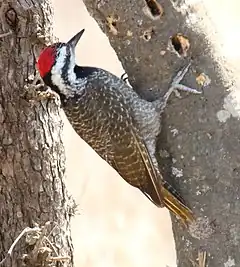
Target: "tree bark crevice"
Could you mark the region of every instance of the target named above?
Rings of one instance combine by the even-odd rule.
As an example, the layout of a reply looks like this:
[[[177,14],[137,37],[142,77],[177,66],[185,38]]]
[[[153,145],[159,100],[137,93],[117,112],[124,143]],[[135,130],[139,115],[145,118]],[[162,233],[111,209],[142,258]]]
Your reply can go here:
[[[52,33],[52,13],[49,1],[34,0],[30,1],[14,1],[0,2],[2,22],[0,32],[8,32],[12,33],[1,38],[0,43],[1,50],[0,61],[0,120],[1,124],[0,131],[0,225],[1,232],[0,249],[0,261],[5,257],[8,250],[18,235],[27,227],[44,226],[48,221],[54,225],[46,234],[52,233],[49,237],[56,250],[58,255],[71,257],[69,261],[65,261],[64,266],[72,266],[72,249],[69,224],[72,213],[72,203],[69,197],[64,183],[65,167],[65,155],[61,136],[63,124],[60,115],[59,105],[56,101],[50,100],[39,101],[35,100],[30,102],[25,97],[27,91],[34,91],[34,87],[30,80],[36,75],[35,65],[37,55],[44,46],[53,40]],[[25,254],[30,255],[35,246],[28,246],[24,237],[19,242],[14,249],[10,265],[8,261],[3,264],[7,266],[22,266],[25,264],[19,260]],[[43,241],[41,247],[48,246],[51,250],[50,256],[56,256],[52,248]],[[26,266],[32,266],[33,262],[28,262]],[[40,246],[37,253],[42,253]],[[40,264],[38,261],[33,263]]]

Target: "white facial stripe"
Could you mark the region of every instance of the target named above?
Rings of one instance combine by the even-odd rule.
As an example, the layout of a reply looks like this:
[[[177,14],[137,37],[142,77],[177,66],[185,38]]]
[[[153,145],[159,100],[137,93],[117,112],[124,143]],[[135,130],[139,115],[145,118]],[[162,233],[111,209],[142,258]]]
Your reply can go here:
[[[62,94],[66,96],[66,97],[70,97],[75,96],[73,95],[81,91],[81,85],[85,84],[87,80],[86,78],[77,80],[76,75],[74,71],[75,61],[75,55],[71,54],[70,62],[69,63],[67,75],[68,75],[68,80],[69,84],[66,84],[62,77],[62,71],[66,61],[67,54],[67,50],[66,46],[64,46],[59,49],[58,56],[56,62],[51,71],[53,84],[57,86]]]
[[[57,60],[51,71],[52,77],[51,77],[53,84],[57,86],[62,94],[66,95],[67,96],[72,93],[66,87],[66,86],[63,79],[62,78],[62,70],[65,64],[66,57],[67,55],[65,46],[63,46],[59,51],[59,53],[57,59]]]
[[[75,56],[74,51],[72,52],[71,50],[71,55],[69,64],[68,75],[68,80],[72,83],[70,84],[74,83],[72,84],[76,83],[76,79],[77,79],[75,72],[73,71],[75,64]]]

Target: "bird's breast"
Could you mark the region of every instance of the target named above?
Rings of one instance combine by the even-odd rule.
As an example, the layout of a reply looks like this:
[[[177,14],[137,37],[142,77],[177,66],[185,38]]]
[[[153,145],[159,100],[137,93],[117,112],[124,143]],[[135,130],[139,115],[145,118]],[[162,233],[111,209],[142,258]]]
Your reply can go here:
[[[76,101],[72,100],[67,103],[63,106],[64,111],[70,123],[78,135],[87,143],[104,159],[110,158],[111,150],[111,143],[110,138],[108,132],[109,121],[106,120],[99,110],[95,110],[93,106],[89,106],[87,102],[83,103],[83,102],[80,103]]]

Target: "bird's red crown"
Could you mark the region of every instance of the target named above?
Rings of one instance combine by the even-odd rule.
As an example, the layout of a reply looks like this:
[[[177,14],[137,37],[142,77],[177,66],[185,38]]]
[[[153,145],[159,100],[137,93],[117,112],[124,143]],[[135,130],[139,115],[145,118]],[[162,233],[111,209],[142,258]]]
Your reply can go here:
[[[37,67],[42,78],[49,72],[54,64],[56,56],[56,50],[55,46],[48,46],[42,51],[38,59],[37,63]]]

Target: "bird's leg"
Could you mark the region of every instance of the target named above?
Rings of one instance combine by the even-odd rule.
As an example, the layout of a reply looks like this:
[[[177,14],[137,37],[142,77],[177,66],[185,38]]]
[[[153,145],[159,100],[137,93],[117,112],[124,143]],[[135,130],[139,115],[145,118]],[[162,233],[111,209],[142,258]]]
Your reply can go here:
[[[189,92],[195,94],[202,94],[202,92],[192,88],[186,86],[180,83],[188,71],[191,64],[190,62],[189,64],[177,73],[172,82],[170,87],[163,97],[163,98],[156,100],[152,102],[156,109],[157,110],[161,113],[165,110],[168,100],[172,93],[175,92],[176,96],[180,97],[178,90]],[[126,72],[121,75],[121,79],[128,84],[129,84],[128,80],[128,76]]]
[[[186,86],[180,83],[188,71],[191,64],[190,62],[189,64],[177,73],[172,82],[170,87],[163,97],[159,100],[154,101],[153,104],[155,105],[156,109],[160,111],[161,114],[165,109],[167,105],[168,100],[172,93],[175,92],[175,93],[178,97],[179,95],[177,91],[178,90],[189,92],[195,94],[202,94],[202,92],[192,88]]]
[[[180,83],[188,71],[191,64],[190,62],[188,65],[178,72],[176,76],[174,78],[172,82],[170,87],[163,97],[162,101],[162,105],[163,109],[166,107],[167,103],[168,100],[173,91],[179,90],[189,92],[195,94],[202,94],[202,92],[192,88],[186,86]]]

